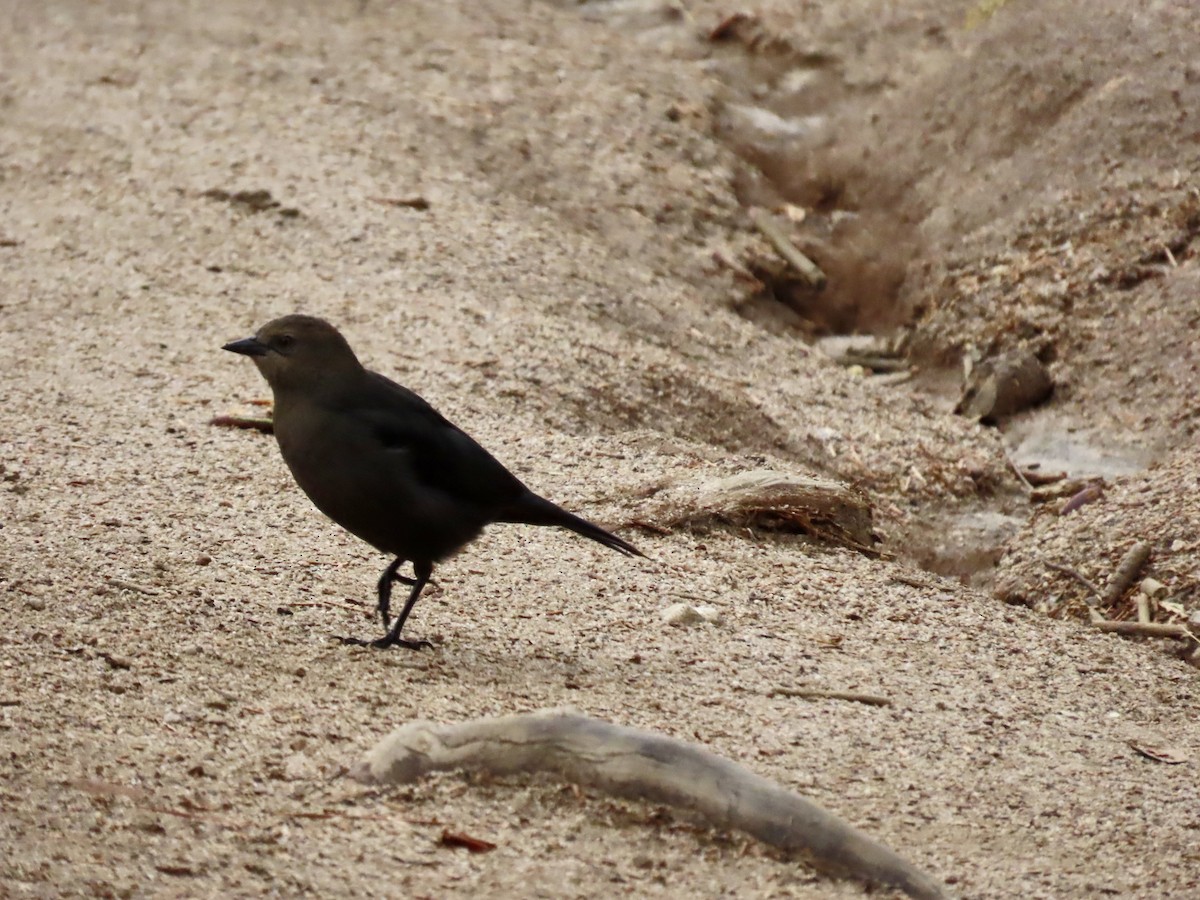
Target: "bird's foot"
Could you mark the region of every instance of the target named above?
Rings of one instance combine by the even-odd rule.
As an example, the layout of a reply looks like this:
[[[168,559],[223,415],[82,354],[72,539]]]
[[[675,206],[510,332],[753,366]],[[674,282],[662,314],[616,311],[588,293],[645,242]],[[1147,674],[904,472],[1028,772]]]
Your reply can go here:
[[[335,639],[346,645],[370,647],[377,649],[387,649],[394,646],[412,650],[433,649],[434,645],[426,640],[411,640],[400,638],[389,639],[387,636],[372,640],[343,636],[339,636]]]
[[[387,648],[393,646],[398,646],[411,650],[434,649],[434,644],[427,640],[417,640],[399,639],[389,642],[384,638],[371,642],[372,646],[381,649]]]

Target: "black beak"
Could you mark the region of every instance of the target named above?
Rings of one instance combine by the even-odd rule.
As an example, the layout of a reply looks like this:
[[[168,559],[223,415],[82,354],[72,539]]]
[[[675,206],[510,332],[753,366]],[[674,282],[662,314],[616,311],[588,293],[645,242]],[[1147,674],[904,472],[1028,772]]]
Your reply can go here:
[[[221,349],[251,357],[268,355],[269,347],[261,342],[256,337],[250,337],[225,344]]]

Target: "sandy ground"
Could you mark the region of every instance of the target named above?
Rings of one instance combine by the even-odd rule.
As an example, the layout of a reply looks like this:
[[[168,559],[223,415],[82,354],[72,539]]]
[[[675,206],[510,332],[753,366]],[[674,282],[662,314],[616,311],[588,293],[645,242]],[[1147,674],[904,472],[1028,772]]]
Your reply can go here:
[[[1195,784],[1200,748],[1196,672],[1162,645],[1101,635],[1073,618],[1044,616],[1083,588],[1041,564],[1047,554],[1101,583],[1133,539],[1155,543],[1152,570],[1189,614],[1200,567],[1194,389],[1197,271],[1193,252],[1199,38],[1182,24],[1187,2],[1127,13],[1113,0],[1084,18],[1072,4],[844,3],[822,10],[766,4],[761,42],[712,44],[704,36],[730,10],[713,4],[335,3],[98,4],[66,1],[10,9],[0,36],[0,244],[0,595],[9,625],[0,639],[0,894],[7,896],[862,896],[863,888],[649,806],[582,794],[548,780],[437,778],[405,790],[367,790],[342,775],[394,725],[563,706],[699,742],[803,793],[900,851],[963,897],[1185,896],[1200,891]],[[218,349],[276,314],[306,310],[337,322],[367,363],[417,389],[542,493],[631,537],[653,559],[631,562],[558,532],[499,526],[441,569],[407,629],[435,651],[381,653],[334,644],[331,634],[374,634],[372,587],[386,561],[320,517],[293,485],[270,437],[209,426],[213,414],[254,412],[267,390],[249,364]],[[845,204],[914,254],[898,303],[931,359],[1027,343],[1048,361],[1061,389],[1024,427],[1073,435],[1089,422],[1113,446],[1146,454],[1133,473],[1109,476],[1104,498],[1067,518],[1029,502],[1011,470],[1001,434],[950,414],[947,395],[850,372],[813,350],[806,334],[739,315],[748,288],[715,254],[733,260],[762,249],[740,209],[751,193],[801,201],[815,179],[840,180]],[[629,526],[644,498],[664,485],[764,467],[840,477],[869,495],[888,554],[881,560],[795,535],[731,527],[663,535]],[[1016,523],[994,579],[1008,600],[915,567],[922,524],[982,512]],[[821,121],[786,147],[730,139],[730,108],[749,103]],[[815,257],[879,260],[880,239],[839,241],[812,217]],[[886,694],[890,708],[778,696],[798,685]],[[715,604],[722,623],[669,628],[660,612],[675,602]],[[497,843],[486,855],[438,846],[443,827]],[[230,201],[236,191],[269,191],[271,208]],[[1167,750],[1180,764],[1151,761],[1130,744]],[[861,302],[871,278],[833,291]]]

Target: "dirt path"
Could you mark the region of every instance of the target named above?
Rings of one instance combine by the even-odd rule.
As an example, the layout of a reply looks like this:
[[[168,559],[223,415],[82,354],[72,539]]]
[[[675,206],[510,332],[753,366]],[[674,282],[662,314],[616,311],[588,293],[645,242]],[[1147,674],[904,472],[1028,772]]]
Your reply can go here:
[[[0,894],[16,896],[720,896],[856,897],[863,889],[654,809],[526,779],[477,784],[449,775],[405,791],[366,791],[340,775],[386,732],[413,717],[449,720],[560,705],[700,742],[802,792],[900,851],[965,897],[1181,896],[1200,889],[1195,843],[1196,672],[1159,645],[1109,637],[894,560],[755,528],[655,534],[626,525],[661,487],[757,468],[820,472],[864,489],[889,548],[941,514],[997,509],[1023,523],[998,574],[1012,599],[1077,601],[1081,587],[1041,566],[1044,552],[1102,581],[1131,539],[1155,540],[1154,572],[1191,611],[1200,543],[1194,427],[1196,265],[1187,241],[1137,283],[1091,281],[1078,318],[1047,288],[1057,271],[1092,273],[1092,256],[1128,262],[1187,226],[1197,149],[1192,119],[1138,96],[1151,87],[1195,116],[1194,37],[1154,19],[1130,33],[1166,35],[1122,52],[1115,79],[1145,55],[1159,69],[1112,85],[1093,102],[1119,104],[1125,135],[1083,167],[1134,210],[1109,244],[1097,245],[1103,199],[1077,171],[1044,221],[1034,178],[1004,188],[1027,158],[1056,173],[1055,140],[1103,121],[1110,110],[1077,102],[1017,148],[987,175],[1012,202],[1003,209],[941,202],[984,176],[943,148],[984,126],[908,118],[911,133],[935,136],[935,176],[899,154],[920,261],[895,303],[926,301],[915,328],[939,354],[1003,343],[1033,321],[1037,348],[1057,347],[1058,411],[1070,425],[1100,408],[1103,427],[1153,451],[1156,466],[1109,482],[1105,500],[1067,518],[1028,506],[996,433],[948,413],[944,397],[852,373],[812,350],[803,329],[767,328],[739,313],[748,288],[725,264],[764,251],[741,211],[751,177],[723,118],[757,79],[776,88],[792,62],[703,37],[729,10],[701,2],[681,16],[657,5],[463,3],[93,4],[67,1],[14,11],[0,43],[0,350],[0,595],[9,626],[0,638]],[[421,392],[541,492],[629,535],[654,561],[634,564],[558,532],[498,527],[442,569],[408,627],[439,645],[431,654],[374,653],[333,644],[332,633],[371,633],[370,593],[385,561],[320,518],[293,485],[269,437],[209,427],[211,415],[251,411],[267,390],[249,366],[218,348],[274,315],[300,310],[334,319],[367,362]],[[957,4],[881,5],[863,0],[794,20],[765,7],[763,27],[833,55],[825,114],[890,130],[939,78],[962,89],[953,109],[969,110],[971,72],[1002,72],[994,50],[1033,27],[1010,9],[968,27]],[[777,689],[802,685],[886,695],[892,707],[786,698]],[[675,602],[715,604],[721,624],[669,628],[660,613]],[[477,856],[438,845],[444,827],[498,844]],[[813,214],[810,238],[866,259],[873,244],[843,243]],[[1072,56],[1073,78],[1095,90],[1095,45]],[[1004,78],[990,74],[976,91],[1007,111]],[[1178,766],[1147,760],[1130,742],[1187,758]],[[1118,403],[1111,386],[1137,363],[1141,377]],[[1092,242],[1053,254],[1071,225]],[[813,114],[801,90],[779,114]],[[1071,4],[1047,4],[1046,22],[1060,25]],[[1126,35],[1109,11],[1087,23]],[[866,126],[838,137],[844,147],[872,136]]]

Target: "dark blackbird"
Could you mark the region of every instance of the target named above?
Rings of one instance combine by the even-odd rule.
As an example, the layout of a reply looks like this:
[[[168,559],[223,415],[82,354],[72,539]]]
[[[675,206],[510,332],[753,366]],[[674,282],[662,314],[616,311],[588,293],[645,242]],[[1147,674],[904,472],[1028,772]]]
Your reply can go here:
[[[498,522],[561,526],[627,555],[644,555],[625,540],[535,494],[484,449],[412,391],[362,366],[344,337],[326,321],[306,315],[290,315],[268,322],[253,336],[224,345],[223,349],[250,356],[274,391],[274,432],[284,459],[301,488],[321,511],[358,537],[395,558],[378,582],[378,609],[388,633],[374,642],[342,637],[343,642],[384,648],[396,645],[414,649],[430,645],[425,641],[404,640],[400,635],[407,618],[437,564],[476,538],[487,525]],[[390,594],[393,580],[410,586],[409,596],[395,623],[390,623]],[[413,564],[415,579],[398,574],[406,560]]]

